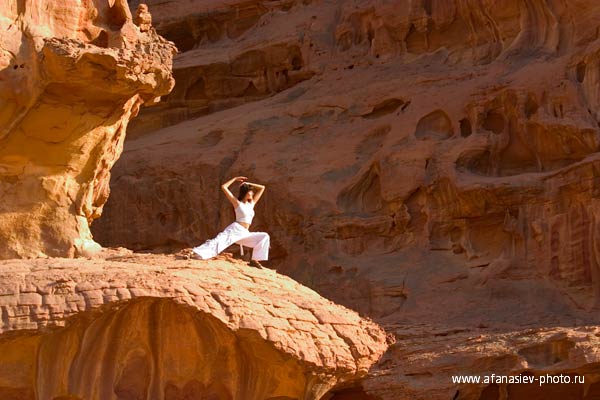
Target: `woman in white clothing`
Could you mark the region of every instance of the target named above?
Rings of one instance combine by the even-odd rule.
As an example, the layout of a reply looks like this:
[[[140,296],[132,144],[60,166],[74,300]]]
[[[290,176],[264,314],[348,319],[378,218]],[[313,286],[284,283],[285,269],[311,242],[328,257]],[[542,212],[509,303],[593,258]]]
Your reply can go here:
[[[268,255],[270,243],[270,237],[268,233],[264,232],[250,232],[249,228],[255,213],[254,208],[255,204],[259,201],[265,190],[265,186],[247,182],[247,177],[239,176],[231,179],[223,184],[221,187],[227,198],[233,206],[235,211],[236,219],[214,238],[208,240],[201,245],[192,249],[197,256],[203,259],[208,259],[214,257],[235,242],[240,245],[240,249],[243,255],[243,246],[252,247],[251,263],[260,266],[259,261],[268,260]],[[237,198],[229,191],[229,186],[236,181],[241,182],[239,190],[239,194]]]

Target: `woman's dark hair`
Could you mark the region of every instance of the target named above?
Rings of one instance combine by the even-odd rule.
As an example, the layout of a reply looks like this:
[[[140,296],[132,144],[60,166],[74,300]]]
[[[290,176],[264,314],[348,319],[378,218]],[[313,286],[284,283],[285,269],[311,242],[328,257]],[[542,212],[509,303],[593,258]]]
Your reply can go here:
[[[246,183],[242,183],[239,188],[238,200],[241,201],[242,201],[248,191],[252,190],[252,187]]]

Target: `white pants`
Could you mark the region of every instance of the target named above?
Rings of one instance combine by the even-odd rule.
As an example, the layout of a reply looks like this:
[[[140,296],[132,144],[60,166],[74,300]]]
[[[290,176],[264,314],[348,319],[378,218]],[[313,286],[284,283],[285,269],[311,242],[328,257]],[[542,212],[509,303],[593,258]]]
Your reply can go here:
[[[203,259],[208,259],[214,257],[234,243],[253,248],[251,259],[258,261],[268,260],[268,254],[270,243],[270,237],[268,233],[264,232],[251,232],[246,228],[237,222],[233,222],[215,237],[206,241],[201,245],[193,248],[193,252]]]

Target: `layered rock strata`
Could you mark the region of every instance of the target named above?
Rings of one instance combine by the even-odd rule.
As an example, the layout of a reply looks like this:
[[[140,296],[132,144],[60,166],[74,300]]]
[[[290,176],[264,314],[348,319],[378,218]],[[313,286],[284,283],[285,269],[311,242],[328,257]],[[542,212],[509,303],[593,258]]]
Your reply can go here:
[[[385,332],[371,321],[359,317],[356,313],[323,298],[315,292],[272,270],[251,268],[244,263],[222,259],[207,261],[177,261],[168,256],[119,255],[100,260],[62,259],[2,262],[0,276],[0,301],[2,312],[0,340],[0,397],[20,399],[180,399],[321,399],[331,388],[345,385],[363,376],[387,348]]]
[[[99,246],[92,240],[88,224],[100,215],[109,193],[110,170],[121,152],[128,121],[135,116],[143,103],[151,104],[170,91],[174,84],[171,69],[175,47],[157,34],[153,28],[141,29],[134,24],[127,4],[124,0],[86,1],[9,1],[0,4],[0,160],[0,258],[49,256],[72,256],[98,250]]]
[[[600,300],[600,254],[598,250],[599,146],[598,70],[600,10],[594,1],[347,1],[234,2],[185,2],[172,14],[165,6],[155,18],[162,32],[186,50],[175,60],[175,69],[185,75],[177,102],[177,117],[172,119],[167,109],[142,117],[143,132],[127,144],[112,181],[113,194],[104,216],[93,228],[99,242],[136,248],[171,249],[197,244],[214,235],[234,218],[233,212],[218,187],[229,176],[244,175],[267,186],[252,228],[271,233],[273,265],[333,300],[374,318],[399,339],[361,385],[343,392],[390,399],[406,398],[441,399],[512,399],[547,398],[565,388],[574,400],[595,397],[597,307]],[[282,43],[302,50],[298,72],[312,73],[311,78],[261,97],[227,94],[231,108],[196,109],[196,99],[217,92],[195,84],[211,63],[230,71],[233,60],[264,53]],[[501,373],[585,373],[587,384],[569,388],[512,386],[456,385],[450,379],[451,374]],[[251,64],[258,70],[266,66],[258,55]],[[195,33],[178,37],[175,27]]]

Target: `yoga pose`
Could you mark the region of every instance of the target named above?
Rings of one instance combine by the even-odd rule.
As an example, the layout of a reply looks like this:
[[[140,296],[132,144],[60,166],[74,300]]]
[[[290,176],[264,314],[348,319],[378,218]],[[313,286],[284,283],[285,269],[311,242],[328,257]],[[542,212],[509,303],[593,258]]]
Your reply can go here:
[[[255,214],[254,207],[261,197],[265,190],[265,186],[247,182],[247,177],[239,176],[231,179],[223,184],[221,187],[227,198],[231,203],[235,209],[236,221],[229,225],[213,239],[209,239],[201,245],[192,249],[195,254],[203,259],[208,259],[214,257],[235,242],[240,245],[241,254],[243,255],[243,246],[247,246],[252,248],[251,262],[256,265],[260,266],[259,261],[268,260],[268,254],[270,243],[270,237],[268,233],[264,232],[250,232],[249,228]],[[239,190],[239,194],[237,198],[230,192],[229,187],[235,181],[241,182]]]

